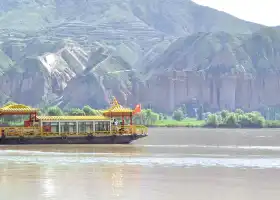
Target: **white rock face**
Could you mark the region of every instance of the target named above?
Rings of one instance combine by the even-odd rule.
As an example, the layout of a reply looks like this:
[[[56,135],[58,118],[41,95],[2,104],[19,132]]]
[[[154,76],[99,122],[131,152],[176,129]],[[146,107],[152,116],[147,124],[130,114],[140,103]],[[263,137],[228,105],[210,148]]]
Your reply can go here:
[[[124,44],[118,47],[113,51],[99,46],[97,50],[87,51],[77,44],[72,45],[66,44],[54,52],[49,52],[34,58],[25,59],[21,66],[23,71],[7,73],[0,77],[0,90],[2,94],[2,99],[6,101],[11,99],[17,102],[28,104],[35,106],[48,103],[53,104],[57,104],[63,106],[76,106],[91,105],[103,107],[108,105],[110,96],[112,91],[122,100],[126,100],[130,90],[127,87],[128,73],[133,71],[131,65],[137,62],[139,53],[129,47]],[[116,53],[116,49],[120,50]]]

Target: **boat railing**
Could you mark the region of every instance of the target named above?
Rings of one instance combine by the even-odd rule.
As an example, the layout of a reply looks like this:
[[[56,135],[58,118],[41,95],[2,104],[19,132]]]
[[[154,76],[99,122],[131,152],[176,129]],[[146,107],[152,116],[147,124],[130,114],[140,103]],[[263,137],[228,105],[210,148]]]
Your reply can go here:
[[[142,125],[120,125],[114,126],[113,124],[112,129],[112,134],[126,135],[137,134],[147,134],[147,127],[146,127]]]
[[[7,136],[25,136],[38,135],[40,134],[40,130],[39,127],[31,126],[33,127],[0,127],[1,133],[3,129],[5,134]]]
[[[69,132],[45,132],[40,128],[35,126],[31,127],[0,127],[0,133],[3,129],[6,136],[40,136],[45,137],[52,136],[86,136],[91,135],[95,136],[110,135],[124,135],[143,134],[147,134],[147,127],[146,127],[142,125],[119,125],[117,126],[113,126],[112,125],[111,130],[99,130],[93,131],[75,132],[77,131]]]

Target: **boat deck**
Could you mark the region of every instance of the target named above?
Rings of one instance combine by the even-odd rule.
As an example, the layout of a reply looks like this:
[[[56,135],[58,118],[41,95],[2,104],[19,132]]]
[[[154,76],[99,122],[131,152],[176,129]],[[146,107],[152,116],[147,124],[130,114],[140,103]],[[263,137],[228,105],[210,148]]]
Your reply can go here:
[[[111,130],[105,131],[100,130],[98,131],[77,132],[76,131],[70,132],[45,132],[39,127],[0,127],[0,132],[4,132],[4,133],[6,137],[14,136],[35,137],[33,136],[50,137],[48,136],[55,137],[59,137],[63,136],[67,137],[72,136],[86,136],[90,135],[95,136],[100,136],[121,135],[127,135],[142,134],[147,135],[147,127],[140,125],[126,125],[122,126],[113,126]]]

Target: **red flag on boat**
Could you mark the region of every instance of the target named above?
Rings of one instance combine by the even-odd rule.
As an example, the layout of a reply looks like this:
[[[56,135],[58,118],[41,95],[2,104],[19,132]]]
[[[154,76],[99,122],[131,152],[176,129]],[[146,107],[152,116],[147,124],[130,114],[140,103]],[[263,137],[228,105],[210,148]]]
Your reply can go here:
[[[133,112],[133,114],[136,114],[141,112],[141,104],[137,104]]]

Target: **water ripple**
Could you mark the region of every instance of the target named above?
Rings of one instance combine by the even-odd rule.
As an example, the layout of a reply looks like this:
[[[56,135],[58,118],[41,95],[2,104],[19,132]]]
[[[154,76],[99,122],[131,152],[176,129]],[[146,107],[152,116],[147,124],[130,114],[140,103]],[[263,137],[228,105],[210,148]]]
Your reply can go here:
[[[46,156],[0,156],[0,165],[8,162],[12,162],[18,164],[26,164],[49,165],[73,165],[77,164],[81,165],[86,164],[106,164],[129,165],[137,165],[153,167],[155,166],[178,167],[192,167],[196,166],[209,167],[218,167],[241,168],[280,168],[280,158],[253,158],[249,159],[245,158],[228,158],[186,157],[179,158],[165,157],[110,157],[78,156],[74,157]]]
[[[14,155],[24,155],[28,156],[33,155],[41,155],[62,156],[70,156],[77,155],[81,156],[98,155],[113,155],[116,153],[100,153],[92,152],[86,153],[64,152],[48,152],[38,151],[20,150],[0,150],[0,156],[7,155],[5,156]]]
[[[139,145],[137,146],[143,147],[148,147],[161,148],[165,147],[163,148],[210,148],[227,149],[244,149],[261,150],[269,150],[280,151],[280,146],[242,146],[224,145],[194,145],[190,144],[192,145]],[[134,145],[136,146],[138,145]]]

